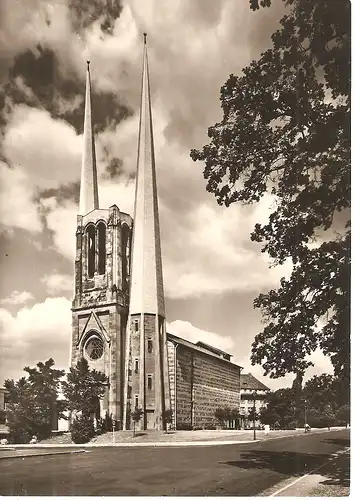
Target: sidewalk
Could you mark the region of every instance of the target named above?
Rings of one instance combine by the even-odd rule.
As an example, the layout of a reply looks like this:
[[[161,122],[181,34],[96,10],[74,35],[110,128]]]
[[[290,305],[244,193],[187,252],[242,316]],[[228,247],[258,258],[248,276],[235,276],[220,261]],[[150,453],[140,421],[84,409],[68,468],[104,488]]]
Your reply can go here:
[[[9,450],[36,450],[37,455],[40,451],[50,454],[49,450],[53,451],[63,449],[71,450],[76,448],[87,449],[107,446],[126,447],[167,446],[203,446],[222,445],[243,444],[273,439],[279,439],[294,435],[304,435],[303,429],[287,431],[272,431],[267,434],[263,431],[256,431],[256,440],[253,439],[253,431],[222,430],[178,431],[171,432],[167,434],[163,432],[151,431],[138,432],[134,438],[131,431],[121,431],[114,433],[107,433],[93,438],[89,443],[81,444],[74,444],[71,440],[70,434],[66,434],[61,436],[54,436],[47,440],[34,445],[26,444],[8,445],[0,447],[0,458],[4,457]],[[327,433],[328,429],[320,429],[312,431],[319,433]]]
[[[326,462],[316,469],[302,476],[289,478],[266,491],[262,492],[261,496],[276,497],[336,497],[349,496],[350,490],[350,447],[336,453]]]

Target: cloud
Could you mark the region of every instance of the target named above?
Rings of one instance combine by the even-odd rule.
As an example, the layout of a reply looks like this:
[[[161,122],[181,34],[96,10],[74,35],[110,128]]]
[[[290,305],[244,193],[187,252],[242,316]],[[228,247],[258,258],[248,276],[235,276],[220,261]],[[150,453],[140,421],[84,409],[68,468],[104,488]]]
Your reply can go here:
[[[9,297],[3,298],[5,299],[0,300],[1,305],[21,305],[26,303],[35,299],[32,293],[27,291],[22,291],[14,290]]]
[[[49,0],[26,0],[26,2],[19,0],[2,0],[0,10],[0,21],[1,39],[2,47],[1,56],[3,64],[2,72],[3,76],[16,55],[27,49],[35,51],[38,44],[51,47],[64,56],[65,50],[68,54],[76,52],[78,43],[77,38],[71,29],[67,0],[57,0],[54,3]],[[63,63],[69,59],[63,57]]]
[[[34,232],[39,232],[42,228],[40,218],[34,198],[34,192],[29,181],[29,177],[25,169],[18,167],[14,169],[9,168],[6,164],[0,161],[0,224],[9,228],[20,228]]]
[[[232,362],[242,367],[241,373],[251,373],[260,380],[272,390],[276,390],[283,387],[288,387],[292,385],[295,375],[290,373],[283,377],[274,379],[264,375],[263,368],[259,365],[252,365],[250,361],[251,350],[250,347],[248,356],[240,356],[239,351],[239,343],[242,339],[229,336],[225,336],[214,332],[206,331],[195,326],[191,323],[186,321],[177,320],[167,324],[167,331],[180,337],[188,340],[194,343],[202,341],[210,345],[225,351],[233,355]],[[333,368],[329,358],[318,349],[308,357],[314,363],[313,367],[308,368],[304,377],[304,383],[315,375],[323,373],[333,373]],[[248,339],[243,340],[248,343]],[[242,335],[241,331],[238,335]]]
[[[16,105],[13,109],[5,130],[5,135],[3,143],[3,153],[12,165],[25,169],[33,185],[45,189],[66,184],[78,179],[80,170],[82,149],[82,136],[77,136],[74,128],[63,120],[54,120],[47,111],[30,107],[25,105]]]
[[[62,292],[68,292],[73,293],[74,287],[74,276],[70,275],[54,273],[55,274],[47,275],[41,278],[41,282],[45,284],[48,294],[56,296]]]
[[[199,341],[202,341],[210,345],[229,352],[230,350],[234,351],[235,347],[234,340],[230,337],[226,336],[222,336],[216,333],[206,331],[198,328],[193,325],[187,321],[177,320],[167,324],[167,329],[168,333],[170,333],[195,343]]]
[[[12,315],[5,309],[0,309],[0,350],[1,354],[0,375],[0,381],[6,378],[13,377],[17,378],[23,375],[22,370],[26,365],[34,365],[39,361],[43,361],[53,356],[57,367],[68,369],[71,328],[71,304],[68,299],[60,297],[47,299],[30,307],[23,307],[16,314]]]

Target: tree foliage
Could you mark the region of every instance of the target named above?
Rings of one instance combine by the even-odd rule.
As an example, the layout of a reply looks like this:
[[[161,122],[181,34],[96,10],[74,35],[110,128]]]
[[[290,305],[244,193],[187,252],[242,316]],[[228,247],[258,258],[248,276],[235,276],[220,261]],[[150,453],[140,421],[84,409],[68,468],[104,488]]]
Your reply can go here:
[[[294,394],[294,390],[291,388],[284,388],[267,394],[265,399],[266,403],[265,407],[261,408],[259,418],[261,423],[269,425],[274,428],[290,429],[296,426],[296,408]]]
[[[131,414],[131,418],[133,421],[133,437],[135,437],[136,433],[136,424],[139,423],[144,413],[142,408],[137,407],[136,406],[134,410]]]
[[[172,408],[168,408],[163,411],[163,416],[162,414],[164,424],[166,427],[166,434],[168,430],[168,425],[171,425],[173,422],[173,412]]]
[[[305,423],[305,412],[306,414],[306,422],[312,427],[327,427],[335,425],[345,425],[349,420],[349,405],[342,403],[341,380],[329,374],[323,374],[314,376],[305,383],[304,387],[300,389],[295,383],[292,388],[280,389],[276,391],[268,393],[266,397],[266,406],[260,410],[260,419],[261,423],[271,425],[273,428],[278,423],[280,428],[302,427]]]
[[[11,441],[17,443],[25,443],[29,441],[34,434],[39,440],[50,436],[53,422],[53,418],[64,418],[63,412],[65,408],[64,402],[58,401],[58,393],[60,385],[60,380],[64,374],[64,370],[58,370],[54,368],[54,360],[51,358],[44,363],[40,361],[34,368],[26,367],[23,370],[28,373],[28,377],[23,377],[16,381],[10,379],[5,381],[7,408],[6,413],[10,436]]]
[[[224,428],[226,427],[228,423],[229,423],[235,420],[237,428],[239,427],[241,415],[239,409],[237,408],[231,408],[227,406],[223,407],[219,407],[215,409],[214,415],[217,420],[218,421],[220,426]]]
[[[95,417],[99,420],[99,400],[104,396],[108,382],[106,375],[94,369],[90,370],[87,360],[81,357],[77,362],[75,367],[71,367],[67,376],[67,380],[62,383],[62,387],[63,393],[67,401],[68,409],[76,414],[80,414],[84,417],[91,418]]]
[[[71,427],[71,432],[72,440],[76,443],[85,443],[89,441],[94,437],[95,431],[93,421],[93,419],[87,416],[79,415],[72,421]]]
[[[292,275],[281,280],[280,287],[256,298],[253,304],[262,311],[265,327],[255,338],[252,348],[252,364],[261,364],[270,377],[281,377],[288,372],[303,373],[311,363],[307,356],[318,348],[330,357],[336,373],[349,382],[349,260],[350,237],[349,218],[350,194],[350,3],[346,0],[284,0],[288,7],[287,13],[280,21],[281,27],[272,36],[272,47],[244,69],[242,76],[231,75],[220,91],[223,120],[208,129],[210,141],[201,151],[191,150],[191,158],[205,162],[204,176],[207,181],[207,190],[215,195],[218,202],[227,206],[235,202],[249,204],[259,202],[264,196],[272,200],[272,212],[264,225],[256,224],[251,239],[262,244],[262,252],[267,252],[275,265],[291,263]],[[270,5],[270,1],[249,0],[253,9]]]

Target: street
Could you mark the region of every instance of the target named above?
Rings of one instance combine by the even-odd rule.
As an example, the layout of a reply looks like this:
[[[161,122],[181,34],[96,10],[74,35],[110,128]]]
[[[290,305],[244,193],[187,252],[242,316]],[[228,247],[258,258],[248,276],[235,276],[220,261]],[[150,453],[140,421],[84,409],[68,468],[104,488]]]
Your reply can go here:
[[[63,455],[40,456],[1,460],[0,495],[97,495],[153,495],[157,496],[184,495],[201,496],[210,495],[255,496],[290,477],[300,477],[327,462],[330,455],[349,446],[349,430],[313,433],[254,443],[219,446],[140,448],[86,448],[86,452]]]

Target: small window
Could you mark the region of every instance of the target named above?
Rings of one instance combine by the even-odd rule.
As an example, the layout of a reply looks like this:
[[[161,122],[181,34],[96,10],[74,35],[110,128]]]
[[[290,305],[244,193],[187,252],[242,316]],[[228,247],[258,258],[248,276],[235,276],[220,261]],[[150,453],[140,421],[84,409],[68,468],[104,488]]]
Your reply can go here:
[[[140,359],[136,358],[135,359],[134,367],[135,373],[138,373],[139,371],[139,360]]]
[[[139,405],[139,399],[138,395],[135,395],[135,407],[136,409]]]
[[[139,330],[139,322],[140,321],[136,320],[134,322],[134,328],[135,332],[138,332]]]
[[[130,386],[128,386],[128,399],[132,398],[131,397],[132,387]]]
[[[151,338],[149,338],[147,342],[148,352],[148,353],[152,353],[153,351],[153,342]]]
[[[147,378],[147,388],[148,390],[152,390],[152,375],[148,375]]]

